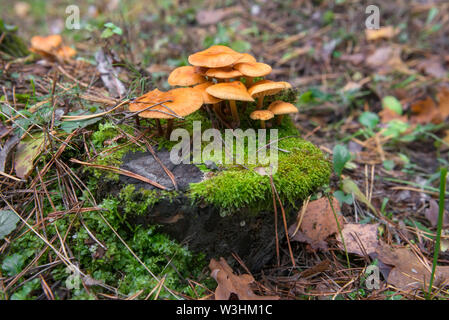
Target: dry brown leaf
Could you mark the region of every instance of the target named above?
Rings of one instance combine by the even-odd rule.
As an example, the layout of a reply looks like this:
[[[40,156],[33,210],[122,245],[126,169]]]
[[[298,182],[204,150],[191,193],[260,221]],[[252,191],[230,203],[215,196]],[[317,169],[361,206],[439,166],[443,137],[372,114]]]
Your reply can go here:
[[[401,48],[395,47],[389,46],[391,47],[382,47],[375,50],[372,54],[368,56],[366,60],[366,64],[370,67],[377,70],[379,72],[388,72],[393,70],[397,70],[409,73],[411,72],[403,62],[401,58]]]
[[[209,266],[211,272],[211,276],[217,281],[218,285],[215,291],[215,300],[229,300],[232,293],[238,296],[238,300],[278,300],[279,296],[257,296],[252,290],[249,285],[254,282],[254,278],[250,274],[236,275],[234,274],[231,268],[222,256],[219,261],[211,259]]]
[[[369,255],[375,252],[379,244],[377,237],[378,224],[346,224],[343,229],[342,232],[347,251],[361,256],[365,254]],[[339,234],[338,234],[336,239],[340,242],[339,247],[344,251],[344,247]]]
[[[392,26],[388,26],[386,27],[382,27],[378,29],[366,29],[365,31],[365,35],[367,40],[370,41],[381,39],[390,39],[392,38],[399,33],[399,29],[395,28]]]
[[[442,88],[437,94],[437,98],[439,102],[438,108],[442,118],[444,121],[449,115],[449,89],[445,88]]]
[[[407,122],[408,120],[406,115],[402,116],[398,114],[394,111],[388,108],[385,108],[379,112],[379,115],[382,123],[387,123],[393,120],[400,120],[404,122]]]
[[[412,123],[427,124],[431,122],[437,123],[441,122],[440,119],[440,114],[432,98],[428,96],[425,100],[421,100],[414,103],[411,107],[412,115],[410,119],[411,124]]]
[[[327,198],[323,197],[317,200],[312,201],[308,204],[306,212],[304,214],[299,230],[290,240],[309,243],[314,249],[320,248],[321,249],[327,249],[328,247],[325,241],[328,237],[338,232],[338,226],[332,209]],[[342,216],[338,214],[340,211],[340,207],[337,199],[333,198],[332,203],[334,209],[337,215],[341,227],[343,224]],[[292,234],[296,228],[296,223],[290,227],[289,232]]]
[[[378,259],[384,263],[384,264],[393,266],[387,277],[387,282],[397,288],[405,291],[423,288],[428,289],[425,287],[429,285],[431,265],[429,262],[427,268],[409,248],[392,248],[384,244],[377,248]],[[449,280],[449,266],[437,266],[435,276],[434,284],[436,287]]]
[[[444,68],[443,63],[439,57],[432,57],[428,59],[426,59],[421,61],[417,66],[418,69],[433,77],[438,78],[446,78],[448,73],[446,69]]]
[[[340,60],[345,61],[347,61],[352,63],[355,65],[357,65],[364,61],[366,57],[365,56],[365,55],[361,53],[358,53],[354,54],[343,54],[340,58]]]

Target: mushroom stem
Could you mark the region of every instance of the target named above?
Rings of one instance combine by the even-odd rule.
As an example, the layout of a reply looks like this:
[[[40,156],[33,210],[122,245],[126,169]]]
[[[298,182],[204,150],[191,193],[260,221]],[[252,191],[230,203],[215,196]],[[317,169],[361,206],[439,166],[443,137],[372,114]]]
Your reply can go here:
[[[235,122],[240,123],[239,117],[236,105],[235,100],[229,100],[229,105],[231,110],[232,116]]]
[[[277,125],[281,125],[284,115],[278,115],[277,120],[276,118],[276,123]]]
[[[135,118],[135,122],[137,127],[140,127],[140,120],[138,115],[136,115]]]
[[[163,132],[161,124],[159,119],[155,119],[157,127],[159,137],[160,136],[164,135],[163,134]]]
[[[246,78],[245,76],[245,81],[246,79],[245,83],[247,88],[248,88],[253,85],[254,81],[252,80],[255,78],[251,77],[247,76]]]
[[[264,129],[266,128],[265,121],[264,120],[260,120],[260,126],[263,130]]]
[[[263,105],[263,102],[264,96],[260,96],[259,98],[258,96],[256,109],[258,110],[262,109]]]
[[[167,120],[167,125],[165,137],[166,139],[170,139],[170,135],[173,129],[174,119],[172,118]]]

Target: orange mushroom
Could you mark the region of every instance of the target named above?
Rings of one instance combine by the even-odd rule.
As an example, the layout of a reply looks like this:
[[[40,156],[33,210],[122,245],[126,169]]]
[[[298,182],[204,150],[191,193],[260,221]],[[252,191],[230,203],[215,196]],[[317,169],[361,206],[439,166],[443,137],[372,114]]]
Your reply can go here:
[[[260,120],[260,124],[262,129],[264,129],[266,128],[265,123],[265,121],[273,118],[274,116],[274,115],[271,111],[267,110],[255,110],[250,114],[250,118],[254,120]]]
[[[234,81],[232,82],[228,82],[220,83],[209,86],[206,90],[209,94],[215,97],[225,100],[229,100],[229,105],[231,110],[232,116],[235,122],[239,123],[239,117],[235,101],[237,100],[242,101],[253,101],[255,100],[251,97],[243,83],[239,81]]]
[[[228,47],[220,45],[214,45],[207,49],[196,53],[189,56],[188,59],[189,63],[194,66],[212,68],[217,68],[229,66],[236,62],[243,55],[235,51]]]
[[[198,110],[203,103],[203,98],[201,92],[193,88],[177,88],[166,92],[159,91],[158,89],[153,90],[138,98],[134,102],[129,104],[129,110],[133,112],[140,111],[146,108],[150,105],[159,104],[147,110],[143,111],[139,113],[139,117],[155,119],[159,122],[159,119],[167,119],[166,138],[169,138],[171,132],[173,127],[173,121],[175,117],[184,117]]]
[[[206,82],[207,80],[201,75],[195,72],[195,67],[189,66],[183,66],[175,69],[171,72],[168,78],[168,83],[172,86],[192,86],[197,84]]]
[[[277,115],[276,124],[280,125],[285,114],[298,113],[298,110],[293,104],[279,100],[276,100],[269,105],[268,110],[270,111],[275,115]]]
[[[257,109],[261,109],[263,105],[263,100],[266,95],[273,95],[285,89],[286,88],[286,84],[281,82],[276,82],[269,80],[260,80],[248,89],[248,93],[254,98],[254,97],[258,99],[257,102]]]

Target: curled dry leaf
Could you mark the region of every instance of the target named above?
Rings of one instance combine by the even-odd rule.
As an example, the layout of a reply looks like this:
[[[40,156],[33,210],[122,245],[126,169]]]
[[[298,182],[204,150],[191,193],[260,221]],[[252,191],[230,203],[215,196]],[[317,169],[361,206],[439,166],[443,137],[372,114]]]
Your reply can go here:
[[[308,205],[301,222],[300,228],[296,234],[290,240],[309,243],[314,250],[318,248],[326,250],[328,247],[325,241],[328,237],[338,232],[338,226],[331,206],[326,196],[314,201],[311,201]],[[340,226],[343,226],[343,220],[342,216],[338,214],[340,211],[340,207],[337,199],[333,198],[332,201],[332,205],[336,213]],[[290,227],[289,232],[291,235],[296,229],[297,225],[295,224]]]
[[[34,160],[36,159],[46,146],[44,134],[42,133],[33,136],[35,138],[27,137],[20,142],[17,147],[15,157],[15,170],[17,177],[22,178],[27,178],[29,174],[30,174],[34,167]]]
[[[346,248],[349,253],[353,253],[362,256],[366,254],[369,255],[375,252],[379,244],[377,237],[378,224],[346,224],[343,229],[342,232]],[[337,234],[337,239],[339,242],[339,247],[344,251],[344,247],[341,238],[339,234]]]
[[[254,282],[254,278],[250,274],[236,275],[234,274],[231,268],[222,256],[219,261],[211,259],[209,266],[211,272],[211,276],[217,281],[218,285],[215,291],[215,300],[229,300],[232,293],[238,296],[238,300],[278,300],[279,296],[257,296],[252,290],[249,285]]]
[[[424,261],[417,257],[417,255],[408,248],[392,248],[384,244],[379,246],[377,250],[378,258],[383,263],[387,265],[393,266],[387,277],[387,282],[397,288],[405,291],[424,288],[427,289],[427,288],[431,274],[431,263]],[[435,276],[435,280],[434,285],[437,287],[445,282],[449,281],[449,266],[437,266]],[[427,266],[423,264],[427,262]]]
[[[367,40],[370,41],[381,39],[390,39],[392,38],[399,33],[399,29],[395,28],[392,26],[385,26],[387,27],[382,27],[378,29],[366,29],[365,31],[365,35]]]

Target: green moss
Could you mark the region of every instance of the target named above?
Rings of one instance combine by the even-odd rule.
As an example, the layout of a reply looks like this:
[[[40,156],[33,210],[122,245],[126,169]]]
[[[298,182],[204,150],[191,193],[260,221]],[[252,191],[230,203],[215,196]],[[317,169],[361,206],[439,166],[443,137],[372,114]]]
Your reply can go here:
[[[140,215],[147,214],[150,209],[157,203],[162,199],[167,199],[171,200],[179,194],[173,190],[172,192],[161,190],[149,190],[141,188],[140,190],[136,191],[134,185],[130,184],[122,188],[119,195],[123,209],[126,214]]]
[[[278,169],[273,178],[276,188],[282,200],[294,205],[296,201],[303,199],[320,187],[328,183],[331,172],[331,165],[318,148],[311,143],[299,138],[293,137],[279,141],[279,148],[290,152],[288,153],[279,152]],[[271,205],[272,196],[269,177],[260,175],[253,170],[257,165],[252,165],[245,169],[232,168],[217,174],[210,179],[190,185],[190,194],[193,200],[202,200],[209,204],[219,207],[226,211],[233,211],[245,207],[257,210]]]

